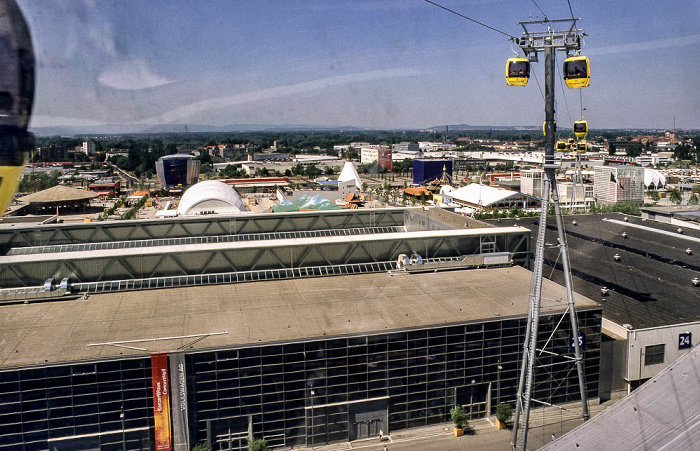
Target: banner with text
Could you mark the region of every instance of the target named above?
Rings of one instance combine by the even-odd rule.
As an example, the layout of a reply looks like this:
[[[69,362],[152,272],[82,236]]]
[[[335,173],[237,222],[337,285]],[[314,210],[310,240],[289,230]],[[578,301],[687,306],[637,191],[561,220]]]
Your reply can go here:
[[[156,451],[171,451],[170,401],[169,392],[168,358],[167,353],[151,353],[151,360],[153,396],[155,432],[155,447]]]
[[[170,362],[171,390],[172,414],[172,427],[173,447],[174,451],[190,451],[189,438],[188,416],[187,393],[187,383],[185,363],[185,355],[181,352],[172,352],[169,354]]]

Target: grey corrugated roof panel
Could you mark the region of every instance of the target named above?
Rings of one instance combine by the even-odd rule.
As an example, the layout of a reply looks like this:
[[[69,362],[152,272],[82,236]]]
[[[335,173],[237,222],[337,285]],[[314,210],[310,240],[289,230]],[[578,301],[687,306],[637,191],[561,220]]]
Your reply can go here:
[[[627,396],[588,421],[540,449],[547,450],[700,450],[700,350],[697,346]]]

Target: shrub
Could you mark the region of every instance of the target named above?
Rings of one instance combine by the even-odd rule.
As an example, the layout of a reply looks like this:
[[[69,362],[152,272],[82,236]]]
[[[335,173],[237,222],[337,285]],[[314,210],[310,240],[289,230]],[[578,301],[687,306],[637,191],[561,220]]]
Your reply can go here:
[[[267,445],[265,440],[260,438],[254,438],[248,442],[248,450],[251,451],[269,451],[269,447]]]
[[[456,405],[450,410],[451,420],[455,427],[459,428],[463,428],[468,425],[468,417],[463,410],[461,406]]]
[[[513,409],[511,405],[506,403],[501,403],[497,405],[496,412],[496,418],[500,421],[504,423],[508,422],[511,418],[513,413]]]

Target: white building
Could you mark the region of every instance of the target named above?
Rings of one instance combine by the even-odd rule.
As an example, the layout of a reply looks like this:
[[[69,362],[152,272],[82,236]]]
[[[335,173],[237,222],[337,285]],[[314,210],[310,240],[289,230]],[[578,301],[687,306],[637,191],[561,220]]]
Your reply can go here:
[[[636,163],[642,166],[648,166],[667,165],[669,162],[669,158],[665,155],[661,155],[657,153],[648,153],[639,156],[635,158]]]
[[[83,142],[82,147],[82,152],[89,156],[95,155],[96,153],[96,146],[94,141],[91,140],[87,140]]]
[[[380,162],[382,156],[391,151],[391,147],[384,145],[372,145],[368,146],[364,146],[360,148],[360,152],[361,156],[360,162],[363,164],[369,164],[375,161]]]
[[[426,152],[437,151],[453,150],[457,148],[456,144],[449,143],[435,142],[418,142],[419,149]]]
[[[645,185],[644,184],[644,168],[637,166],[595,166],[593,195],[596,201],[599,205],[608,205],[621,203],[642,204],[644,200]]]
[[[593,195],[593,185],[569,182],[558,182],[557,184],[559,197],[562,208],[587,209],[595,204],[595,199]]]
[[[525,170],[521,171],[521,184],[520,189],[522,193],[531,196],[541,199],[543,196],[543,190],[542,192],[543,185],[544,171],[541,169],[534,169],[530,170]]]

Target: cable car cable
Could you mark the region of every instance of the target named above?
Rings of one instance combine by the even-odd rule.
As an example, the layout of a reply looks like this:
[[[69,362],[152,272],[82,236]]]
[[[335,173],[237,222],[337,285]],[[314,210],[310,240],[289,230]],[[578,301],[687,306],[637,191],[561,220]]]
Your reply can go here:
[[[536,0],[532,0],[532,1],[542,14],[543,14],[545,21],[548,21],[548,17],[547,15],[539,6],[535,1]]]
[[[445,10],[458,16],[473,22],[477,24],[504,35],[512,39],[517,39],[516,37],[487,25],[476,20],[459,13],[455,11],[445,7],[430,0],[424,0],[426,2]]]
[[[567,1],[571,15],[572,19],[574,22],[574,27],[576,27],[576,22],[577,20],[574,15],[573,12],[570,0],[567,0]]]
[[[545,99],[544,94],[541,87],[537,77],[536,72],[533,71],[532,73],[534,76],[540,92],[543,100]]]

